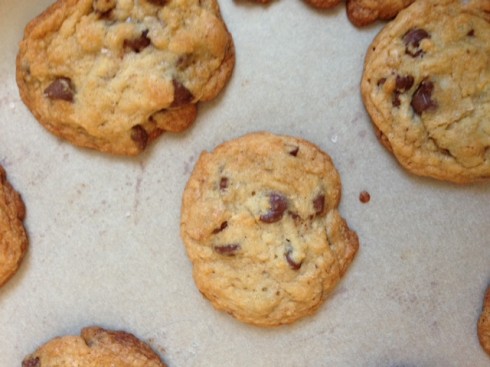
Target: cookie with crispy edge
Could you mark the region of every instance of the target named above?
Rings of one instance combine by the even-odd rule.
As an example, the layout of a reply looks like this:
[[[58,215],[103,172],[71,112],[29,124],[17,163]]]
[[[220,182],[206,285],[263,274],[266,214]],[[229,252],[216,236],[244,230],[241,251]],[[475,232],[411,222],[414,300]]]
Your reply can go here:
[[[214,99],[230,78],[235,61],[233,40],[222,18],[217,0],[127,0],[59,0],[27,25],[17,58],[17,82],[22,100],[41,124],[54,134],[76,145],[114,154],[133,155],[140,153],[152,141],[166,131],[179,132],[189,127],[196,117],[198,102]]]
[[[347,0],[346,4],[347,14],[350,21],[355,25],[360,27],[368,25],[378,20],[387,20],[395,17],[398,13],[400,11],[408,6],[416,0]]]
[[[361,86],[363,100],[380,140],[393,154],[404,168],[415,174],[458,183],[467,183],[490,177],[490,54],[490,1],[475,0],[466,2],[458,0],[427,0],[417,1],[404,10],[377,35],[367,52]]]
[[[9,280],[17,271],[28,248],[28,238],[23,223],[25,216],[25,207],[21,197],[14,189],[8,181],[6,173],[2,166],[0,166],[0,287]]]
[[[131,334],[123,331],[114,331],[108,330],[98,327],[89,327],[82,329],[80,336],[64,336],[55,338],[40,347],[33,353],[25,357],[22,363],[22,367],[70,367],[74,366],[81,367],[165,367],[165,365],[157,354],[146,344]]]
[[[212,151],[202,153],[187,184],[183,195],[181,221],[181,234],[193,267],[193,275],[197,287],[216,309],[224,311],[244,322],[262,326],[273,326],[290,323],[315,312],[323,303],[340,280],[352,261],[359,247],[358,238],[338,212],[341,193],[340,177],[330,157],[313,144],[302,139],[262,132],[250,134],[224,143]]]
[[[483,301],[482,311],[477,325],[477,332],[480,343],[483,349],[490,355],[490,285],[486,291]]]

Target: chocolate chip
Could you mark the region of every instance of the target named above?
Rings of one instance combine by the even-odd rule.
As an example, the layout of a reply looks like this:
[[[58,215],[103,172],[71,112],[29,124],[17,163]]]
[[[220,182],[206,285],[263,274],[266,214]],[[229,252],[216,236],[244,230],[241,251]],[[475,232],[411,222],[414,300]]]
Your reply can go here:
[[[157,6],[163,6],[167,4],[168,0],[146,0],[150,3]]]
[[[369,192],[365,191],[361,191],[359,195],[359,200],[363,203],[368,203],[370,200],[370,196]]]
[[[226,245],[216,245],[214,246],[214,250],[221,255],[226,256],[235,256],[237,252],[242,248],[239,244],[228,244]]]
[[[299,151],[299,147],[297,147],[293,148],[290,152],[289,150],[289,154],[295,157],[296,157]]]
[[[410,75],[404,76],[397,75],[396,80],[396,85],[395,83],[396,90],[397,90],[401,92],[405,92],[409,90],[413,85],[414,81],[414,77]]]
[[[36,358],[31,358],[27,359],[22,362],[22,367],[41,367],[41,365],[39,357],[34,357]]]
[[[49,98],[55,100],[62,100],[70,102],[73,102],[74,96],[74,87],[72,83],[70,78],[63,77],[59,77],[52,82],[44,91],[45,95]]]
[[[260,220],[265,223],[273,223],[278,221],[282,219],[284,213],[288,207],[288,203],[287,198],[280,194],[275,192],[274,192],[269,195],[270,210],[265,214],[260,216]]]
[[[405,52],[413,57],[416,57],[423,54],[423,50],[419,49],[420,43],[423,39],[430,38],[430,35],[424,29],[416,28],[410,30],[404,35],[402,39],[406,46]]]
[[[415,92],[412,97],[411,105],[414,111],[419,115],[420,115],[425,111],[433,109],[437,107],[437,103],[431,99],[431,96],[434,88],[434,84],[428,80],[424,80],[419,86]]]
[[[221,223],[220,227],[213,230],[212,233],[215,234],[216,234],[222,231],[227,228],[228,224],[228,223],[229,222],[225,221]]]
[[[322,214],[324,210],[325,202],[325,197],[323,194],[319,194],[313,201],[313,205],[315,212],[315,214]]]
[[[219,185],[220,189],[221,190],[225,190],[228,186],[229,181],[227,177],[221,177]]]
[[[293,251],[292,247],[288,246],[287,250],[286,248],[285,256],[288,263],[290,267],[294,270],[299,270],[302,264],[302,262],[298,263],[292,258]]]
[[[179,107],[188,104],[192,101],[194,97],[190,91],[181,83],[175,79],[173,79],[174,95],[174,99],[171,105],[171,107]]]
[[[123,43],[123,47],[126,49],[130,49],[136,53],[140,53],[140,52],[151,44],[151,39],[147,37],[149,31],[145,29],[139,37],[132,39],[125,39]]]
[[[144,128],[140,125],[136,125],[132,127],[130,136],[140,150],[144,150],[146,148],[148,140],[148,134]]]
[[[471,29],[467,34],[467,36],[473,37],[475,36],[475,32],[474,29]]]
[[[392,100],[392,103],[394,107],[398,107],[402,104],[401,103],[399,96],[403,93],[407,91],[413,86],[414,80],[413,76],[410,75],[404,76],[397,75],[395,83],[395,89]]]

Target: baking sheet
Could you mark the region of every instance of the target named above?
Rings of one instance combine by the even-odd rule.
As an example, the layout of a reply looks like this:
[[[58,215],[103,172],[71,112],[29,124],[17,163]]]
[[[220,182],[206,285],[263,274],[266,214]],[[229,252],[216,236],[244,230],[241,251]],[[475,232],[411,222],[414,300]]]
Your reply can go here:
[[[0,290],[0,366],[19,366],[23,357],[57,335],[78,334],[82,327],[96,324],[107,328],[128,330],[149,343],[170,366],[373,366],[380,367],[489,366],[490,360],[477,343],[476,326],[484,291],[490,280],[490,187],[488,183],[461,186],[415,177],[403,171],[377,140],[362,104],[358,88],[365,50],[383,24],[360,30],[348,23],[343,4],[332,11],[316,11],[299,0],[279,0],[266,7],[228,0],[220,2],[222,13],[235,40],[237,54],[236,67],[230,83],[217,100],[200,106],[197,122],[188,132],[180,135],[165,134],[143,154],[135,158],[116,158],[73,146],[52,136],[34,120],[19,98],[15,80],[15,57],[25,24],[50,4],[49,0],[0,1],[0,36],[2,51],[0,61],[0,161],[28,207],[26,223],[31,246],[18,274]],[[179,232],[180,204],[183,189],[199,153],[230,139],[258,129],[302,137],[318,145],[331,155],[342,177],[343,195],[340,211],[360,237],[361,248],[348,273],[318,313],[289,326],[266,329],[245,325],[214,309],[196,290]],[[371,202],[362,205],[358,197],[363,189],[371,194]]]

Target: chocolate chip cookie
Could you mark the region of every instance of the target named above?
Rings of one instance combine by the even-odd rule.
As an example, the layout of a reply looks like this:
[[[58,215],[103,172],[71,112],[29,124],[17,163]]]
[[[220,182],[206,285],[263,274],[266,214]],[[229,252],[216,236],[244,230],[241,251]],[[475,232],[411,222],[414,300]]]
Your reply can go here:
[[[0,166],[0,286],[2,285],[16,273],[27,250],[28,244],[28,240],[23,223],[25,216],[25,207],[20,195],[16,192],[8,181],[6,173],[2,166]]]
[[[233,41],[222,19],[216,0],[59,0],[27,25],[17,58],[17,81],[22,99],[33,114],[48,130],[76,145],[114,154],[129,155],[138,154],[164,131],[177,132],[184,130],[196,119],[197,102],[212,100],[226,84],[233,70],[235,59]]]
[[[146,344],[139,340],[132,334],[122,331],[111,331],[103,329],[99,327],[90,327],[82,329],[81,336],[68,336],[58,337],[50,341],[39,348],[33,353],[25,358],[22,363],[22,367],[111,367],[115,366],[120,367],[165,367],[165,365],[154,351]]]
[[[370,115],[381,141],[407,170],[415,174],[460,183],[466,183],[490,177],[490,2],[485,0],[464,1],[460,0],[427,0],[416,2],[402,12],[378,34],[367,53],[361,89],[365,106]]]
[[[272,326],[289,323],[315,312],[325,300],[350,265],[358,249],[358,237],[348,226],[337,210],[341,194],[340,178],[329,156],[314,145],[301,139],[262,132],[250,134],[223,144],[210,153],[202,153],[186,186],[183,197],[181,223],[181,234],[193,266],[194,279],[200,291],[218,309],[226,312],[244,322],[262,326]]]
[[[398,14],[398,12],[408,6],[416,0],[347,0],[346,4],[347,14],[350,21],[357,26],[365,26],[374,22],[377,20],[385,20],[393,18]]]
[[[490,286],[486,289],[486,293],[484,297],[482,311],[478,322],[477,331],[480,343],[483,349],[490,355]]]

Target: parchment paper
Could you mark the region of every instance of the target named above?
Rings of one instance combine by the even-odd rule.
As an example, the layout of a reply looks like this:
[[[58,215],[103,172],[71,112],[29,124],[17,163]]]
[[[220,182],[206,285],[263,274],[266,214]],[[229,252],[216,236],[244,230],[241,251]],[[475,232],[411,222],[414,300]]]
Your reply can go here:
[[[359,88],[365,51],[382,24],[358,30],[347,21],[343,4],[332,11],[316,11],[299,0],[279,0],[267,6],[220,0],[222,14],[236,43],[237,61],[231,82],[216,101],[201,105],[195,126],[182,135],[165,134],[142,155],[135,158],[117,158],[73,146],[54,137],[35,121],[19,98],[15,80],[15,57],[25,24],[49,5],[51,0],[0,1],[0,162],[6,169],[13,185],[21,192],[27,207],[26,224],[30,239],[30,249],[18,274],[0,290],[0,367],[20,366],[22,358],[56,335],[77,334],[83,326],[95,325],[129,331],[150,344],[170,366],[342,366],[407,367],[490,366],[490,360],[478,343],[476,327],[485,288],[490,281],[490,183],[461,186],[416,177],[405,172],[376,139],[368,116],[362,105]],[[331,155],[342,177],[343,193],[340,211],[360,237],[361,248],[348,273],[318,313],[289,326],[267,329],[245,325],[218,311],[196,290],[179,232],[181,193],[199,154],[229,139],[257,130],[299,136],[314,142]],[[365,205],[358,200],[362,189],[371,193],[371,201]]]

